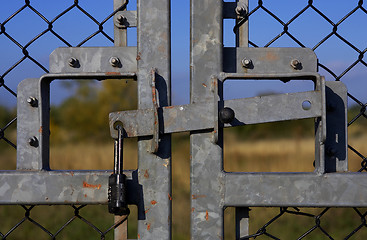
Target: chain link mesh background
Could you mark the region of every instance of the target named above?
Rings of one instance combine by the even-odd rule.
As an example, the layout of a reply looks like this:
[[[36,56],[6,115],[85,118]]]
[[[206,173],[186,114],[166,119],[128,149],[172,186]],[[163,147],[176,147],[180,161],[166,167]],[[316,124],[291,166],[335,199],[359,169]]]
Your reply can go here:
[[[349,106],[358,106],[358,111],[349,116],[348,128],[352,128],[356,122],[367,122],[366,83],[367,64],[365,54],[367,50],[365,24],[367,20],[367,5],[362,1],[345,1],[341,4],[334,1],[289,1],[291,10],[288,15],[276,8],[276,2],[261,1],[250,1],[250,10],[248,14],[250,25],[250,47],[308,47],[314,50],[319,58],[319,71],[328,80],[343,81],[349,89]],[[16,85],[25,78],[38,77],[48,72],[48,56],[55,48],[63,46],[113,46],[113,25],[112,18],[114,14],[112,1],[100,1],[101,8],[91,9],[86,1],[63,1],[57,4],[53,2],[46,4],[35,1],[27,0],[23,1],[10,1],[2,6],[0,12],[0,47],[2,60],[0,67],[0,105],[16,106]],[[3,225],[0,229],[2,239],[12,239],[20,231],[27,231],[31,227],[39,230],[46,237],[53,239],[60,236],[77,221],[93,231],[92,232],[103,240],[114,227],[112,219],[104,221],[100,225],[91,223],[96,219],[85,211],[86,218],[83,214],[85,206],[66,206],[64,212],[69,212],[64,220],[51,226],[49,222],[43,223],[44,219],[36,219],[38,209],[46,208],[42,206],[17,206],[17,210],[9,210],[7,206],[0,206],[2,218],[6,218],[10,213],[18,216],[11,225]],[[342,236],[335,236],[323,219],[324,215],[339,211],[333,208],[315,209],[281,208],[268,219],[265,224],[246,238],[264,238],[280,239],[279,233],[272,226],[287,216],[295,216],[299,218],[309,218],[312,223],[309,227],[298,226],[302,229],[298,239],[313,237],[316,231],[321,239],[349,239],[354,237],[367,226],[366,221],[367,212],[363,209],[353,208],[348,210],[351,218],[355,218],[355,228],[349,230]],[[15,156],[16,148],[16,137],[13,132],[16,127],[16,114],[14,110],[10,116],[5,116],[0,126],[0,151],[8,151],[12,147]],[[366,153],[349,144],[349,159],[360,160],[360,172],[367,170],[367,162]],[[324,61],[326,54],[332,55],[326,59],[334,58],[336,61]],[[311,19],[318,24],[309,24]],[[45,46],[45,41],[53,41]],[[328,7],[332,4],[341,6]],[[78,15],[78,23],[74,22]],[[256,20],[261,16],[261,22]]]

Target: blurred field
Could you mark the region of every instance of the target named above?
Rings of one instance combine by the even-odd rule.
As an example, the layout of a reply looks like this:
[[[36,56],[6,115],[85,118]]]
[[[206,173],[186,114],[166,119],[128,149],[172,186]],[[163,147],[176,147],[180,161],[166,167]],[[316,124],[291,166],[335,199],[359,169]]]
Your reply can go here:
[[[291,171],[299,172],[304,171],[313,171],[314,149],[314,138],[296,138],[253,140],[245,140],[237,135],[230,133],[225,133],[224,156],[225,171],[243,171],[258,172],[262,171],[273,172],[282,171],[286,172]],[[190,203],[190,167],[189,154],[190,150],[188,134],[176,134],[173,138],[173,155],[172,159],[173,181],[173,239],[189,239],[190,227],[189,223],[191,210]],[[113,169],[113,144],[112,140],[101,143],[57,144],[51,148],[51,169]],[[362,222],[360,218],[352,209],[331,209],[322,218],[322,227],[328,231],[336,240],[346,236]],[[295,239],[315,225],[315,219],[311,217],[299,216],[286,214],[267,228],[271,233],[282,239]],[[32,212],[33,216],[54,232],[56,228],[66,221],[68,216],[72,216],[73,208],[60,206],[58,207],[36,207]],[[250,230],[253,234],[268,221],[279,213],[279,208],[253,208],[250,213]],[[112,218],[107,212],[106,206],[88,206],[82,213],[103,229],[112,223]],[[24,211],[20,207],[0,206],[0,217],[4,218],[0,231],[4,233],[18,220],[24,215]],[[60,239],[78,239],[82,237],[86,239],[97,239],[90,227],[81,222],[71,226],[61,235]],[[137,169],[137,163],[136,140],[125,141],[124,150],[124,163],[126,169]],[[225,227],[226,239],[234,239],[234,208],[228,208],[225,212]],[[11,149],[6,149],[0,153],[0,162],[4,169],[12,169],[15,165],[15,151]],[[40,231],[34,229],[33,224],[25,224],[21,229],[14,232],[12,239],[20,239],[24,231],[30,236],[37,236]],[[362,152],[367,152],[366,142],[367,138],[360,135],[353,135],[349,142]],[[136,208],[129,218],[129,238],[136,238]],[[349,161],[351,171],[359,170],[361,159],[353,153],[349,152]],[[309,239],[326,239],[320,230],[316,230]],[[367,235],[366,230],[362,229],[354,239],[365,239]],[[323,209],[301,209],[314,215],[320,213]],[[52,208],[48,211],[41,211],[42,208]],[[106,239],[112,239],[111,233]],[[45,234],[44,237],[37,239],[47,239]],[[257,239],[267,239],[265,236]]]

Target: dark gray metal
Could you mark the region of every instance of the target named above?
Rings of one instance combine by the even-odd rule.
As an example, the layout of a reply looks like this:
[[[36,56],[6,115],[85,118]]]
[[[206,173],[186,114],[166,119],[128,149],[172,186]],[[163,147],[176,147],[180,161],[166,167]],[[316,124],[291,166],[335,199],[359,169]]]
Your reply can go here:
[[[334,82],[326,82],[326,119],[327,137],[325,143],[325,149],[326,153],[325,158],[325,172],[344,172],[348,171],[348,144],[347,123],[347,111],[348,106],[347,99],[347,89],[345,85],[341,82],[332,81]]]
[[[50,56],[50,73],[82,73],[86,72],[91,73],[106,73],[110,72],[112,73],[116,72],[123,73],[132,72],[132,73],[137,71],[137,47],[84,47],[68,48],[59,48],[53,51]],[[75,63],[71,67],[69,60],[73,58],[77,60],[77,64]],[[118,59],[119,63],[114,64],[111,62],[112,58]]]

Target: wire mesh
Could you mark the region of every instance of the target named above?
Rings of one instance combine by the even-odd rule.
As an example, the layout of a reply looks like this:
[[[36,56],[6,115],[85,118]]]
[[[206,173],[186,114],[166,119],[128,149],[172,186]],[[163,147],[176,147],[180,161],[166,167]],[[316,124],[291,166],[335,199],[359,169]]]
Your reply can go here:
[[[344,29],[350,28],[354,31],[363,31],[359,19],[367,16],[367,11],[364,1],[343,1],[347,6],[340,17],[335,16],[330,10],[321,6],[319,2],[310,0],[306,1],[291,2],[290,4],[299,6],[291,17],[282,17],[274,6],[274,1],[260,1],[250,1],[250,11],[240,24],[250,20],[250,39],[249,44],[254,47],[266,47],[281,46],[285,37],[289,40],[285,46],[309,47],[316,52],[320,60],[319,65],[320,72],[326,75],[327,80],[343,81],[347,86],[351,84],[350,75],[355,70],[361,72],[366,71],[367,63],[365,57],[367,49],[364,39],[352,39]],[[48,66],[39,54],[35,53],[33,48],[46,35],[56,40],[60,46],[85,46],[97,37],[101,37],[109,43],[113,43],[112,32],[107,30],[113,16],[116,12],[125,9],[125,5],[100,17],[95,17],[96,12],[91,12],[80,0],[65,1],[68,5],[60,9],[51,18],[45,10],[39,10],[39,6],[36,1],[25,0],[24,3],[17,2],[7,14],[5,19],[0,19],[0,37],[2,49],[8,48],[14,50],[9,66],[5,64],[0,67],[0,101],[8,103],[12,101],[16,102],[17,95],[15,87],[19,80],[15,78],[13,72],[21,70],[26,62],[30,63],[37,68],[36,72],[40,75],[48,72]],[[52,231],[47,228],[31,217],[31,212],[39,206],[21,206],[25,214],[22,218],[7,230],[1,230],[0,235],[2,239],[11,238],[16,231],[27,222],[39,229],[52,239],[57,238],[73,221],[80,221],[86,224],[102,239],[117,225],[113,224],[104,231],[82,216],[79,212],[86,206],[70,206],[75,213],[57,229]],[[280,208],[280,212],[266,221],[261,228],[243,239],[256,238],[265,236],[272,239],[279,239],[276,232],[272,232],[268,230],[274,223],[286,215],[301,216],[314,219],[314,225],[299,236],[299,239],[309,237],[315,230],[320,230],[322,235],[330,239],[335,239],[333,235],[323,228],[322,223],[325,214],[333,210],[333,208],[320,209],[318,213],[310,213],[306,210],[294,208]],[[363,95],[352,91],[358,88],[363,90],[365,78],[362,73],[358,82],[353,85],[348,93],[350,105],[358,110],[349,112],[349,118],[348,127],[350,128],[367,119],[367,102]],[[68,40],[68,34],[63,30],[57,30],[58,25],[68,13],[80,15],[91,24],[93,30],[80,40]],[[322,56],[324,52],[323,47],[329,45],[330,41],[337,41],[340,48],[346,49],[355,59],[342,67],[336,68],[329,62],[324,62]],[[16,149],[16,144],[10,129],[16,125],[16,114],[1,108],[0,116],[7,115],[0,123],[0,143],[4,143],[11,148]],[[261,31],[261,35],[266,35],[271,40],[263,41],[257,41],[258,33],[252,35],[251,25],[258,14],[265,15],[269,21],[278,26],[279,31]],[[349,234],[343,238],[348,239],[366,227],[366,211],[354,207],[351,211],[361,220]],[[360,172],[367,170],[367,161],[366,154],[357,147],[348,144],[351,155],[360,160]],[[36,34],[33,32],[25,39],[27,24],[21,28],[13,22],[27,22],[27,16],[32,18],[35,23],[39,25]],[[300,35],[311,16],[322,22],[319,27],[312,26],[312,30],[306,34]],[[266,23],[257,23],[261,29],[266,27]],[[80,24],[73,23],[73,27],[83,28]],[[329,0],[325,5],[336,4]],[[338,57],[343,57],[344,52]],[[6,8],[6,4],[1,7]]]

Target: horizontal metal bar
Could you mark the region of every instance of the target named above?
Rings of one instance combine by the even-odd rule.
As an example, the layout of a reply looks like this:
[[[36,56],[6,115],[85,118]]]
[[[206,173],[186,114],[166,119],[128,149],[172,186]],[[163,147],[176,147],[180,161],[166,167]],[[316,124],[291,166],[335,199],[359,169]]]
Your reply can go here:
[[[61,47],[63,48],[58,48],[51,53],[50,58],[50,73],[83,73],[88,72],[92,73],[103,72],[107,73],[116,72],[124,73],[137,71],[137,47]],[[117,61],[111,62],[113,57]]]
[[[0,182],[2,183],[0,187],[0,204],[77,204],[107,204],[108,180],[112,170],[107,171],[0,171]],[[139,192],[136,177],[133,171],[123,171],[127,176],[129,203],[136,204],[139,198]]]
[[[241,125],[280,121],[320,117],[322,113],[321,91],[305,92],[275,95],[260,97],[237,99],[224,101],[224,107],[230,107],[235,113],[235,120],[231,123],[223,125],[224,127],[241,126]],[[161,113],[159,125],[161,133],[170,133],[210,129],[214,128],[214,111],[213,103],[209,102],[201,102],[193,104],[165,107],[160,109],[159,113]],[[117,138],[117,133],[113,126],[116,121],[122,122],[125,131],[128,137],[132,137],[153,135],[154,112],[153,109],[145,109],[141,110],[117,112],[110,114],[110,131],[113,138]],[[303,109],[302,104],[307,101],[312,105],[308,110]]]
[[[263,207],[277,206],[280,207],[284,206],[295,207],[367,207],[367,191],[364,191],[367,186],[367,173],[331,173],[320,175],[312,173],[225,173],[225,193],[224,206],[243,206],[252,207],[256,206]]]
[[[235,120],[231,123],[225,125],[225,127],[245,125],[289,120],[293,120],[317,117],[322,116],[322,108],[321,91],[310,91],[308,92],[304,92],[274,95],[241,99],[229,100],[225,101],[224,106],[232,109],[235,113]],[[310,104],[309,109],[304,109],[303,104],[307,102]]]

